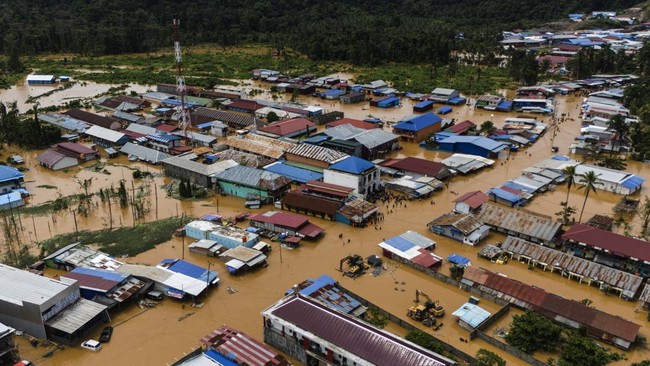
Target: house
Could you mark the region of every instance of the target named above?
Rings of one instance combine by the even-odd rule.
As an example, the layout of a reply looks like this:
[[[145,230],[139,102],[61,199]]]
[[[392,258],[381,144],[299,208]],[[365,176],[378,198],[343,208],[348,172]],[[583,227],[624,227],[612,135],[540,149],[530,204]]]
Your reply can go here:
[[[438,116],[430,112],[423,114],[404,118],[398,123],[393,126],[393,133],[399,135],[404,140],[415,142],[419,142],[423,141],[433,134],[441,130],[442,123],[442,119]]]
[[[226,137],[227,135],[228,130],[228,126],[224,123],[220,121],[213,121],[210,128],[210,134],[219,137]]]
[[[438,142],[441,150],[454,153],[461,153],[481,156],[485,158],[496,159],[503,159],[507,158],[509,145],[506,143],[496,141],[485,137],[475,136],[461,136],[455,135],[446,138]]]
[[[291,366],[291,363],[282,355],[267,345],[260,342],[240,331],[225,325],[223,325],[203,337],[200,341],[206,351],[208,357],[217,361],[219,365],[230,366]],[[194,366],[207,366],[203,363],[193,363]]]
[[[338,285],[337,281],[328,275],[322,275],[315,279],[307,279],[297,284],[297,288],[292,288],[286,291],[285,295],[293,294],[297,289],[302,296],[309,297],[333,309],[353,317],[363,317],[366,313],[367,307],[363,306],[360,302],[348,293],[342,290]]]
[[[451,212],[437,217],[427,224],[427,226],[431,232],[441,235],[446,236],[472,246],[479,244],[481,240],[485,238],[489,235],[490,227],[477,220],[472,214],[459,213]]]
[[[426,100],[418,103],[413,106],[413,112],[419,113],[423,113],[433,109],[435,102],[431,100]]]
[[[369,130],[374,129],[378,127],[375,123],[367,122],[360,120],[349,118],[342,118],[332,122],[326,123],[326,128],[330,128],[335,127],[346,124],[351,125],[357,128]]]
[[[576,184],[583,185],[582,180],[579,176],[591,171],[595,173],[597,177],[595,188],[604,190],[618,194],[627,195],[633,194],[641,189],[646,178],[626,172],[585,164],[580,164],[575,167],[575,171],[578,176],[576,180]]]
[[[121,100],[114,97],[104,96],[96,100],[95,104],[99,107],[113,110],[119,113],[123,113],[125,114],[112,115],[116,118],[122,119],[128,122],[135,122],[130,120],[130,116],[136,116],[131,114],[127,112],[137,111],[142,109],[139,104],[131,103],[127,101]],[[138,119],[142,118],[142,116],[138,116]],[[151,103],[147,101],[147,103]]]
[[[86,130],[85,134],[91,137],[94,143],[104,147],[108,147],[121,146],[127,143],[129,139],[126,134],[102,127],[94,125]]]
[[[121,122],[118,120],[110,117],[106,117],[79,109],[72,109],[63,113],[75,119],[83,121],[89,124],[105,128],[111,130],[117,130],[122,128]]]
[[[460,318],[458,320],[460,327],[465,329],[471,332],[478,328],[482,324],[491,316],[491,313],[480,307],[478,305],[467,302],[462,305],[457,310],[452,313],[453,316],[457,316]]]
[[[81,297],[78,281],[71,280],[47,278],[27,271],[0,264],[0,322],[32,336],[44,339],[49,339],[67,344],[74,344],[108,318],[105,306]]]
[[[361,86],[363,91],[367,94],[371,94],[376,90],[382,88],[388,87],[388,85],[385,81],[381,80],[375,80],[368,83],[362,84]]]
[[[163,259],[157,267],[169,270],[175,273],[178,273],[190,277],[208,284],[213,287],[218,286],[220,280],[217,272],[213,271],[208,268],[201,267],[181,259],[173,258],[166,258],[168,259]]]
[[[421,199],[430,196],[434,191],[443,187],[444,183],[433,177],[414,175],[415,176],[408,175],[404,175],[394,179],[385,181],[384,182],[384,186],[388,189],[397,191],[405,194],[411,198],[416,199]]]
[[[456,153],[451,156],[441,161],[441,163],[451,170],[453,174],[457,173],[465,175],[476,171],[486,167],[492,167],[496,161],[475,155]]]
[[[249,232],[233,225],[224,226],[213,222],[202,220],[194,220],[184,226],[186,236],[196,239],[200,241],[204,240],[213,241],[223,248],[218,248],[210,246],[208,250],[202,252],[208,255],[207,251],[214,253],[240,246],[252,247],[260,241],[259,235]],[[206,241],[201,244],[204,248],[211,244]]]
[[[371,162],[354,156],[350,156],[336,162],[323,171],[324,175],[323,179],[325,183],[335,184],[353,188],[355,192],[363,196],[369,195],[379,190],[381,186],[380,179],[380,173],[376,166]]]
[[[15,189],[19,189],[23,187],[24,179],[24,174],[17,169],[16,168],[4,165],[0,165],[0,195],[11,191]]]
[[[147,135],[147,146],[155,150],[163,152],[168,154],[173,152],[174,148],[181,146],[181,137],[173,135],[164,133],[157,133],[155,134]]]
[[[352,104],[357,103],[364,102],[366,97],[366,94],[362,92],[350,92],[350,93],[340,96],[339,101],[343,104]]]
[[[254,215],[249,217],[250,223],[251,226],[272,231],[278,233],[293,236],[305,237],[311,239],[315,239],[325,232],[325,230],[309,221],[305,216],[296,214],[279,211],[267,211],[267,212]]]
[[[457,123],[445,129],[444,131],[449,132],[451,132],[458,135],[463,135],[467,134],[471,130],[475,129],[476,125],[472,122],[468,120],[466,120],[459,123]]]
[[[348,155],[335,150],[320,146],[307,143],[301,143],[289,148],[285,153],[285,157],[288,162],[316,167],[322,169],[326,168],[333,163],[347,157]]]
[[[456,362],[368,324],[363,321],[335,310],[308,297],[301,295],[296,291],[262,311],[265,342],[283,351],[303,364],[348,365],[447,366],[456,364]]]
[[[400,98],[395,96],[385,96],[383,97],[375,98],[371,99],[369,103],[371,107],[388,108],[399,106],[401,102],[400,103]]]
[[[81,144],[72,142],[63,142],[55,145],[54,149],[58,152],[64,155],[75,158],[83,162],[92,160],[99,159],[99,153],[91,148]]]
[[[193,121],[197,117],[203,117],[208,119],[201,122],[219,121],[227,125],[234,130],[244,129],[250,126],[260,128],[266,125],[259,119],[253,116],[228,111],[224,111],[202,107],[197,107],[190,115],[191,120],[193,125],[198,124]]]
[[[305,135],[309,136],[310,132],[316,131],[316,124],[305,118],[294,118],[291,119],[275,122],[258,129],[258,134],[270,137],[277,138],[283,137],[290,138],[299,137],[297,136]]]
[[[650,276],[650,244],[646,241],[630,237],[594,227],[582,224],[575,224],[561,236],[564,247],[573,252],[575,256],[591,260],[604,265],[639,275],[645,278]]]
[[[231,275],[241,274],[259,267],[265,267],[267,264],[266,260],[267,256],[260,251],[255,249],[242,246],[229,249],[219,255],[219,256],[225,263],[226,268]]]
[[[167,153],[144,146],[135,144],[130,141],[123,146],[118,151],[126,155],[131,159],[135,159],[149,163],[154,165],[158,164],[162,161],[167,159],[172,156]]]
[[[176,154],[184,152],[184,149],[190,146],[194,147],[198,146],[211,147],[217,142],[217,138],[214,136],[197,132],[191,131],[177,131],[172,133],[171,136],[176,136],[185,141],[186,146],[178,144],[173,144],[175,145],[169,149],[172,154]]]
[[[217,241],[213,240],[205,239],[201,239],[192,243],[188,247],[189,251],[192,253],[200,254],[211,257],[215,257],[219,255],[224,249],[222,245],[217,243]]]
[[[16,344],[14,339],[15,335],[15,329],[12,328],[0,323],[0,364],[5,364],[9,365],[18,358],[18,347]]]
[[[388,258],[399,259],[425,268],[438,269],[442,264],[442,258],[431,252],[435,249],[436,242],[413,231],[407,231],[407,232],[391,238],[380,243],[378,245],[382,250],[383,255]]]
[[[263,167],[264,170],[272,172],[286,177],[292,180],[297,183],[305,183],[309,181],[316,180],[322,180],[323,174],[319,172],[312,170],[303,168],[288,164],[284,161],[277,161]]]
[[[28,85],[45,85],[52,84],[56,82],[56,77],[53,75],[41,75],[31,74],[26,76],[26,81]]]
[[[26,204],[24,198],[27,191],[23,189],[19,189],[0,195],[0,210],[9,210],[14,209],[18,207],[24,206]]]
[[[60,275],[60,279],[67,279],[78,282],[81,296],[86,299],[95,301],[104,304],[110,309],[126,301],[132,300],[137,297],[141,297],[150,286],[146,283],[132,276],[128,275],[100,269],[78,267],[69,272]]]
[[[480,191],[471,191],[462,195],[454,200],[455,204],[454,210],[459,213],[469,214],[470,213],[476,213],[480,209],[483,204],[489,200],[489,197],[484,193]]]
[[[193,184],[199,185],[206,188],[215,188],[217,185],[217,175],[225,170],[238,165],[234,160],[225,160],[210,164],[204,164],[191,160],[192,154],[186,155],[178,155],[161,160],[166,175],[173,178],[183,180],[188,180]]]
[[[254,114],[256,110],[257,110],[266,106],[263,105],[254,100],[241,99],[237,99],[228,104],[224,104],[223,107],[225,110],[239,112]]]
[[[509,207],[515,207],[524,206],[533,196],[533,195],[523,190],[523,188],[516,186],[511,182],[507,182],[506,184],[496,187],[492,188],[487,192],[490,199],[495,202],[505,205]]]
[[[532,266],[540,267],[545,271],[549,269],[551,273],[557,271],[561,276],[584,283],[590,286],[594,284],[607,293],[617,292],[622,299],[633,300],[644,282],[645,278],[580,257],[580,252],[571,250],[561,251],[540,246],[534,243],[510,236],[507,236],[504,242],[500,244],[500,249],[506,252],[514,259]]]
[[[502,96],[492,95],[481,95],[476,99],[475,106],[476,108],[480,108],[488,110],[496,110],[499,104],[505,100]]]
[[[55,171],[66,169],[75,166],[79,165],[78,159],[73,157],[67,156],[59,152],[54,150],[48,149],[37,156],[37,161],[43,166]]]
[[[482,268],[474,267],[466,267],[461,282],[464,286],[471,288],[478,288],[491,295],[508,301],[519,308],[530,309],[544,317],[575,329],[585,329],[587,334],[599,340],[613,344],[623,349],[628,349],[636,339],[640,326],[618,316],[608,314],[577,301],[563,298],[537,287],[529,285]]]
[[[257,134],[249,133],[244,135],[230,136],[222,143],[231,149],[245,152],[273,159],[278,159],[282,158],[286,151],[297,145],[294,143],[264,136]]]
[[[58,127],[65,132],[72,133],[83,133],[90,126],[87,122],[76,119],[71,117],[67,115],[54,112],[39,113],[37,117],[40,122],[51,124]]]
[[[250,195],[256,195],[264,203],[274,202],[280,199],[290,189],[292,180],[284,176],[278,174],[263,170],[240,165],[236,165],[216,174],[217,182],[221,193],[228,194],[244,198],[246,198]]]
[[[328,128],[320,134],[330,137],[318,144],[347,154],[361,157],[365,159],[373,159],[384,155],[399,148],[399,136],[378,128],[368,129],[364,129],[356,127],[350,124],[344,124]]]
[[[487,203],[482,205],[480,211],[475,215],[476,219],[485,224],[500,232],[544,245],[553,247],[555,245],[553,241],[558,233],[562,225],[558,222],[549,217],[526,212],[522,210],[512,210],[491,204]]]
[[[398,172],[409,174],[415,174],[420,176],[433,177],[440,180],[448,178],[451,174],[450,170],[442,163],[415,157],[408,157],[404,158],[388,159],[379,163],[378,165],[392,169]]]
[[[455,100],[455,98],[460,98],[460,92],[457,90],[445,88],[436,88],[430,93],[429,100],[442,103],[448,103]]]

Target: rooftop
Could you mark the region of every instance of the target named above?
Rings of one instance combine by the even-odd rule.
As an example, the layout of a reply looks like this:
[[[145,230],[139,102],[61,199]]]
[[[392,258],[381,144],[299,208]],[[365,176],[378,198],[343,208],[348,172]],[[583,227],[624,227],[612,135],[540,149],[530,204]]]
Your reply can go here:
[[[2,264],[0,264],[0,299],[9,302],[22,306],[24,302],[41,305],[68,288],[71,285],[61,281],[37,275],[30,272]]]
[[[321,161],[328,163],[332,163],[341,159],[347,156],[347,154],[321,146],[303,143],[294,146],[287,150],[286,153],[301,156],[311,159]]]
[[[642,240],[633,238],[594,227],[582,224],[575,224],[566,232],[560,237],[564,240],[570,240],[590,247],[608,252],[612,255],[619,255],[624,257],[647,262],[650,262],[650,243]]]
[[[281,355],[275,350],[240,331],[224,325],[206,335],[201,339],[201,343],[223,355],[227,355],[229,359],[233,360],[236,364],[241,365],[245,364],[251,366],[287,366],[291,364]]]
[[[354,174],[360,174],[376,166],[373,163],[364,159],[354,156],[349,156],[329,166],[329,170],[335,170],[349,173]]]
[[[503,228],[516,233],[545,241],[549,241],[553,239],[561,227],[561,223],[557,222],[550,218],[526,212],[523,210],[511,210],[492,204],[484,204],[478,214],[476,214],[476,218],[480,221],[491,226]]]
[[[442,118],[431,112],[420,115],[412,116],[405,118],[399,123],[392,126],[396,129],[411,131],[419,131],[430,126],[441,122]]]

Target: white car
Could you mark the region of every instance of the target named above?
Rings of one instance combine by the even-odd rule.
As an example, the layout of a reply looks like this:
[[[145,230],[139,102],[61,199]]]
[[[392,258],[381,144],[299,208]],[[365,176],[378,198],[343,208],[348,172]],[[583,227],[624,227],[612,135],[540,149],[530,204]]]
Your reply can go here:
[[[86,341],[81,344],[81,347],[84,348],[88,349],[92,351],[98,351],[101,349],[102,345],[101,343],[95,340],[94,340],[91,339]]]

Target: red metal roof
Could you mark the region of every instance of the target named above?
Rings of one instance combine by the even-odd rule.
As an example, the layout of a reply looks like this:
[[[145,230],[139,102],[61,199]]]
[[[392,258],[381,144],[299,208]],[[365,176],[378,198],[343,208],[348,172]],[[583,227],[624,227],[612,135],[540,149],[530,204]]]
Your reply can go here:
[[[430,252],[425,249],[419,249],[420,254],[417,256],[412,258],[411,261],[412,262],[422,266],[426,268],[429,268],[437,266],[441,264],[441,261]]]
[[[530,304],[538,306],[541,305],[545,298],[548,294],[545,290],[529,285],[520,282],[491,272],[484,285],[488,287],[503,293]]]
[[[443,169],[446,169],[445,165],[439,162],[432,161],[414,157],[408,157],[401,159],[390,159],[379,164],[379,165],[388,167],[394,169],[406,171],[437,178]]]
[[[333,216],[342,205],[342,200],[333,200],[306,194],[303,194],[302,190],[298,189],[291,192],[288,192],[282,200],[282,204],[290,207],[308,210]]]
[[[303,185],[306,189],[317,192],[325,193],[331,195],[343,197],[348,197],[355,189],[339,185],[317,181],[310,181]]]
[[[265,106],[260,104],[255,101],[251,100],[238,99],[231,103],[225,106],[228,109],[233,109],[233,108],[251,111],[252,112],[256,110],[264,107]]]
[[[338,120],[333,122],[331,122],[326,124],[327,128],[334,127],[345,124],[349,124],[355,127],[370,130],[378,127],[376,124],[355,119],[347,118],[342,118]]]
[[[251,216],[248,220],[272,224],[284,227],[291,228],[296,230],[308,222],[307,218],[301,215],[278,211],[267,211],[267,212]]]
[[[118,119],[103,116],[78,109],[72,109],[63,113],[73,118],[80,120],[109,129],[111,129],[112,124],[119,123]]]
[[[477,125],[468,120],[465,120],[446,129],[448,131],[453,132],[459,134],[463,134],[470,130],[471,128],[476,126]]]
[[[202,338],[200,342],[212,349],[231,359],[238,364],[246,364],[252,366],[289,366],[290,364],[284,357],[271,348],[239,331],[224,325]]]
[[[481,205],[489,200],[489,197],[484,193],[480,191],[471,191],[464,194],[452,202],[463,202],[469,205],[471,209],[475,209],[481,206]]]
[[[79,154],[94,154],[97,152],[84,145],[78,143],[66,142],[62,142],[64,143],[60,143],[56,144],[57,147],[66,150]]]
[[[275,122],[259,129],[261,131],[281,136],[283,136],[297,132],[303,130],[305,133],[307,128],[310,128],[316,126],[313,122],[305,118],[296,118],[277,122]]]
[[[87,288],[94,289],[106,292],[110,290],[120,282],[118,282],[107,280],[97,276],[93,276],[81,273],[69,272],[61,276],[62,277],[74,279],[79,282],[79,286]]]
[[[564,240],[570,240],[579,243],[584,243],[589,247],[602,249],[611,253],[623,256],[629,258],[635,258],[641,260],[650,262],[650,243],[645,241],[618,234],[583,224],[575,224],[565,233],[560,237]]]
[[[273,309],[270,313],[321,339],[345,350],[372,364],[379,365],[424,366],[441,366],[454,364],[453,362],[433,352],[417,346],[397,336],[380,330],[359,320],[347,316],[318,303],[313,300],[301,296],[291,298]]]
[[[304,237],[314,238],[316,237],[325,231],[325,230],[318,226],[312,223],[307,223],[307,224],[300,228],[297,232],[300,234],[306,236]]]
[[[155,127],[158,130],[166,132],[172,132],[176,130],[177,130],[178,127],[173,125],[165,124],[161,124]]]

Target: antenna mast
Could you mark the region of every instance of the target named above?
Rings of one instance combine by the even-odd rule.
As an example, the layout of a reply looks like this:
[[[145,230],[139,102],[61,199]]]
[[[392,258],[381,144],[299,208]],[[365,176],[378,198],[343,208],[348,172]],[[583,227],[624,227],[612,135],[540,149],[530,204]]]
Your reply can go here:
[[[187,129],[190,124],[189,112],[186,107],[186,96],[187,90],[182,68],[182,54],[179,36],[180,19],[173,19],[174,40],[174,49],[175,61],[177,72],[176,80],[177,90],[181,100],[180,112],[178,116],[178,126],[182,131],[185,138],[188,139],[188,133]]]

